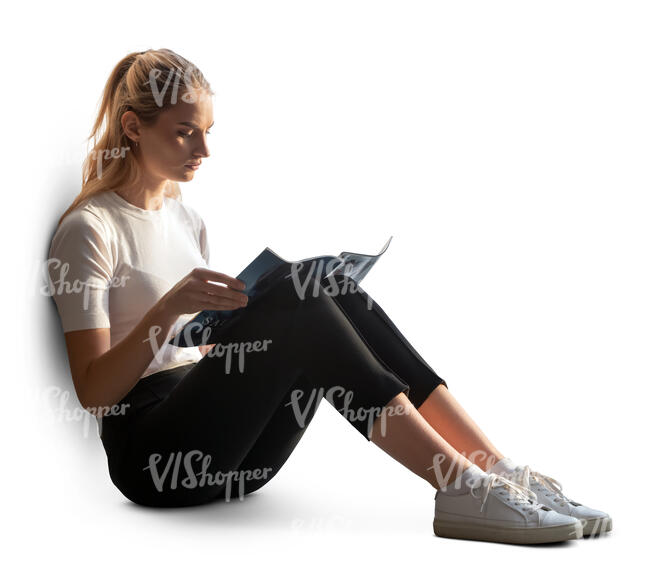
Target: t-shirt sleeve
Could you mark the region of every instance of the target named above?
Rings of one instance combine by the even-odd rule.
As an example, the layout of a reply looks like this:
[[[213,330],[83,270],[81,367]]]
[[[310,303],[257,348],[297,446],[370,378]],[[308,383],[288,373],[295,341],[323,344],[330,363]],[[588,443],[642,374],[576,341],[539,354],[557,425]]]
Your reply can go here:
[[[103,224],[99,218],[89,211],[74,211],[66,216],[57,229],[52,240],[49,253],[47,272],[51,295],[56,303],[64,332],[86,329],[101,328],[110,328],[109,309],[109,297],[110,283],[113,277],[113,263]]]
[[[199,238],[200,248],[201,254],[205,261],[207,266],[209,263],[210,253],[208,239],[207,230],[202,218],[199,218],[200,220]]]

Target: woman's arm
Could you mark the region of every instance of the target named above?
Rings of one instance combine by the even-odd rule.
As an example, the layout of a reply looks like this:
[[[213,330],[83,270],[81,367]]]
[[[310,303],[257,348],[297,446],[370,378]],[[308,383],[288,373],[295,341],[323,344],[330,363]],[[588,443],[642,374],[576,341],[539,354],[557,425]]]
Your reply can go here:
[[[205,309],[230,310],[246,306],[248,298],[242,291],[245,287],[244,283],[227,275],[204,268],[195,268],[181,280],[158,301],[124,339],[111,348],[110,343],[110,328],[98,328],[66,332],[65,336],[74,386],[81,405],[92,413],[97,413],[98,409],[115,405],[134,387],[159,350],[169,339],[170,330],[181,314],[192,313]]]
[[[81,405],[94,414],[101,408],[116,404],[133,388],[153,359],[157,351],[164,343],[161,337],[166,337],[178,316],[169,312],[165,307],[165,302],[162,298],[146,314],[127,336],[112,348],[110,346],[110,328],[102,328],[74,331],[65,333],[66,343],[73,382]],[[150,329],[160,327],[153,341],[150,337]]]

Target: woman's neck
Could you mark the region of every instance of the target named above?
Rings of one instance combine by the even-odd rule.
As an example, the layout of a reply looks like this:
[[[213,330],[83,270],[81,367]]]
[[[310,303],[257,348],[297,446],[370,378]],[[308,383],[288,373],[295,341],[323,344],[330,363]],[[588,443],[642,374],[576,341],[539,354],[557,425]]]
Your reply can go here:
[[[146,210],[158,210],[162,208],[163,200],[167,186],[167,180],[157,185],[137,187],[132,186],[128,187],[124,187],[114,190],[120,196],[133,205]]]

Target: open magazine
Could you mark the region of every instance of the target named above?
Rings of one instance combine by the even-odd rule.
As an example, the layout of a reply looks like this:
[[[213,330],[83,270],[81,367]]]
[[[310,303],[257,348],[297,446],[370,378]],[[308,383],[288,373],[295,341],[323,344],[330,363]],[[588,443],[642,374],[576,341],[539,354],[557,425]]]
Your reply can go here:
[[[183,326],[179,332],[169,340],[169,344],[180,347],[190,347],[208,344],[212,344],[211,339],[217,329],[220,330],[237,318],[238,314],[269,290],[282,278],[294,277],[294,280],[299,279],[302,272],[306,273],[306,277],[316,277],[320,282],[333,275],[347,276],[358,285],[389,246],[392,236],[388,240],[378,254],[372,255],[348,252],[343,252],[336,256],[320,256],[293,262],[285,261],[268,247],[257,256],[236,278],[245,283],[247,287],[241,292],[248,296],[248,303],[246,307],[233,310],[203,310]]]

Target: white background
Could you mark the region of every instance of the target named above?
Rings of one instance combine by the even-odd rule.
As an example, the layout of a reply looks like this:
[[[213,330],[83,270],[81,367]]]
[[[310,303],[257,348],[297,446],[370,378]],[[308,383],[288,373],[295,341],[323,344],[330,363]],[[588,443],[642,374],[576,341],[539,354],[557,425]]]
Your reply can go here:
[[[16,3],[3,16],[2,177],[3,322],[2,515],[4,565],[21,577],[35,571],[53,577],[177,577],[181,574],[308,577],[436,577],[516,574],[542,579],[557,571],[600,579],[620,572],[621,561],[640,560],[645,542],[649,297],[648,164],[650,149],[649,13],[647,3],[622,1],[468,2],[359,1],[117,2]],[[294,454],[268,486],[243,500],[181,510],[151,510],[130,504],[110,482],[101,442],[80,420],[58,421],[55,402],[42,400],[47,387],[71,388],[61,329],[50,299],[39,294],[38,272],[58,217],[80,191],[82,158],[101,92],[113,66],[130,51],[168,47],[197,64],[216,91],[210,158],[182,189],[185,202],[199,210],[209,229],[212,268],[234,276],[267,245],[288,260],[346,250],[375,253],[392,234],[392,245],[363,283],[502,452],[560,481],[569,497],[613,515],[614,529],[609,536],[542,548],[443,539],[433,536],[434,490],[356,432],[329,404],[323,404]]]

